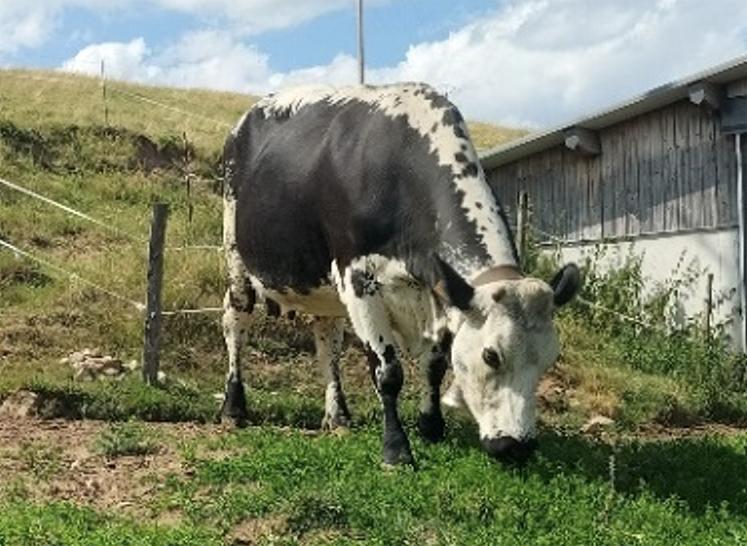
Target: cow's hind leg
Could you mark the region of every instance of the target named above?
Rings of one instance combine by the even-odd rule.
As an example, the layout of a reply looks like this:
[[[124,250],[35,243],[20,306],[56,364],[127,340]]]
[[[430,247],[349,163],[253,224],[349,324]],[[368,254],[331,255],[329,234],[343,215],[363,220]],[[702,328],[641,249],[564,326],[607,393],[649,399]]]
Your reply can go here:
[[[401,423],[398,413],[398,398],[404,381],[403,368],[398,358],[390,319],[382,295],[380,286],[373,274],[365,269],[365,263],[358,268],[352,266],[345,271],[344,282],[338,282],[338,290],[345,305],[356,333],[366,345],[368,359],[372,377],[382,404],[384,417],[383,450],[383,459],[386,464],[414,464],[409,441]]]
[[[313,327],[318,361],[326,384],[325,405],[325,413],[322,423],[322,428],[331,430],[336,428],[349,426],[351,417],[347,405],[340,378],[339,362],[342,354],[344,330],[344,318],[338,318],[318,317],[314,322]]]
[[[256,301],[256,294],[241,266],[234,264],[234,269],[229,271],[229,287],[224,298],[223,327],[223,332],[229,359],[229,368],[226,381],[223,405],[221,411],[221,415],[232,419],[237,426],[245,426],[248,416],[242,370],[241,351],[247,340],[248,335],[249,317]]]
[[[445,423],[441,410],[440,397],[440,390],[448,365],[447,356],[450,344],[450,334],[448,337],[432,347],[431,351],[421,357],[420,364],[424,377],[425,389],[421,403],[418,424],[420,434],[423,439],[430,442],[438,442],[444,439]]]

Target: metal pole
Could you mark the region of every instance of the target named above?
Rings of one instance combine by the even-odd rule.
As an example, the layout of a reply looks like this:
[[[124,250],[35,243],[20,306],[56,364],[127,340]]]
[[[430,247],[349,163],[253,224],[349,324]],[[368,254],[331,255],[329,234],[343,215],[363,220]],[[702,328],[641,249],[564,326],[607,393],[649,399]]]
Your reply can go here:
[[[363,0],[357,0],[357,11],[358,55],[358,68],[359,84],[363,85],[365,82],[364,40],[363,17]]]

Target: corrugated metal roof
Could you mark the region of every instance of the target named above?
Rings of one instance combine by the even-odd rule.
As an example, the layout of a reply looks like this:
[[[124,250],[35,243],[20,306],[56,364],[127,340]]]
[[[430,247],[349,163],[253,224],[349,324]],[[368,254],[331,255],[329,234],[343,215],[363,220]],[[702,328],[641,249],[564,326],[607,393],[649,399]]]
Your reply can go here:
[[[493,168],[545,150],[564,143],[564,132],[576,126],[592,130],[600,130],[636,116],[649,112],[688,97],[688,89],[692,84],[703,81],[718,84],[723,84],[739,79],[747,77],[747,55],[690,76],[655,88],[641,95],[612,107],[549,130],[530,134],[522,138],[489,150],[480,154],[481,163],[485,169]]]

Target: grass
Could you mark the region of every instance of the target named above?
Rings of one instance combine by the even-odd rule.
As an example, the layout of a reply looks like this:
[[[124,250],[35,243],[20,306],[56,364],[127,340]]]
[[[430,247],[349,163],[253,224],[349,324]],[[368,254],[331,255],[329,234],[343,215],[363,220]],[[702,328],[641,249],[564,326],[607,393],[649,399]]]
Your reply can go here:
[[[147,455],[158,451],[158,445],[154,438],[150,435],[142,425],[133,421],[122,423],[116,423],[111,425],[100,433],[96,440],[96,445],[97,451],[107,457],[111,458],[125,456]]]
[[[377,427],[365,427],[347,436],[324,435],[312,436],[295,431],[259,428],[197,440],[182,446],[183,464],[189,471],[169,477],[146,503],[148,518],[98,513],[69,503],[37,503],[17,491],[0,501],[0,544],[197,544],[241,544],[241,539],[261,544],[546,544],[561,545],[592,544],[740,544],[747,540],[746,483],[742,473],[747,437],[648,440],[620,439],[613,444],[550,432],[542,434],[539,455],[521,469],[504,468],[479,452],[474,426],[450,417],[451,434],[445,443],[433,447],[414,440],[419,470],[381,471],[378,458],[379,434]],[[162,526],[146,524],[164,514],[179,515],[177,524]]]

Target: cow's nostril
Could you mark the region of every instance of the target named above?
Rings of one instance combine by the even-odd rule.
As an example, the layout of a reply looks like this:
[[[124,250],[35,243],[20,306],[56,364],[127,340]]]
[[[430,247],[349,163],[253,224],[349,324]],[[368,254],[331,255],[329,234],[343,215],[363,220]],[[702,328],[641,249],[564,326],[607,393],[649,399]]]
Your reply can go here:
[[[521,441],[509,436],[503,436],[495,438],[482,438],[481,441],[483,447],[489,455],[505,463],[522,464],[526,462],[537,447],[537,442],[535,439],[523,440]]]

